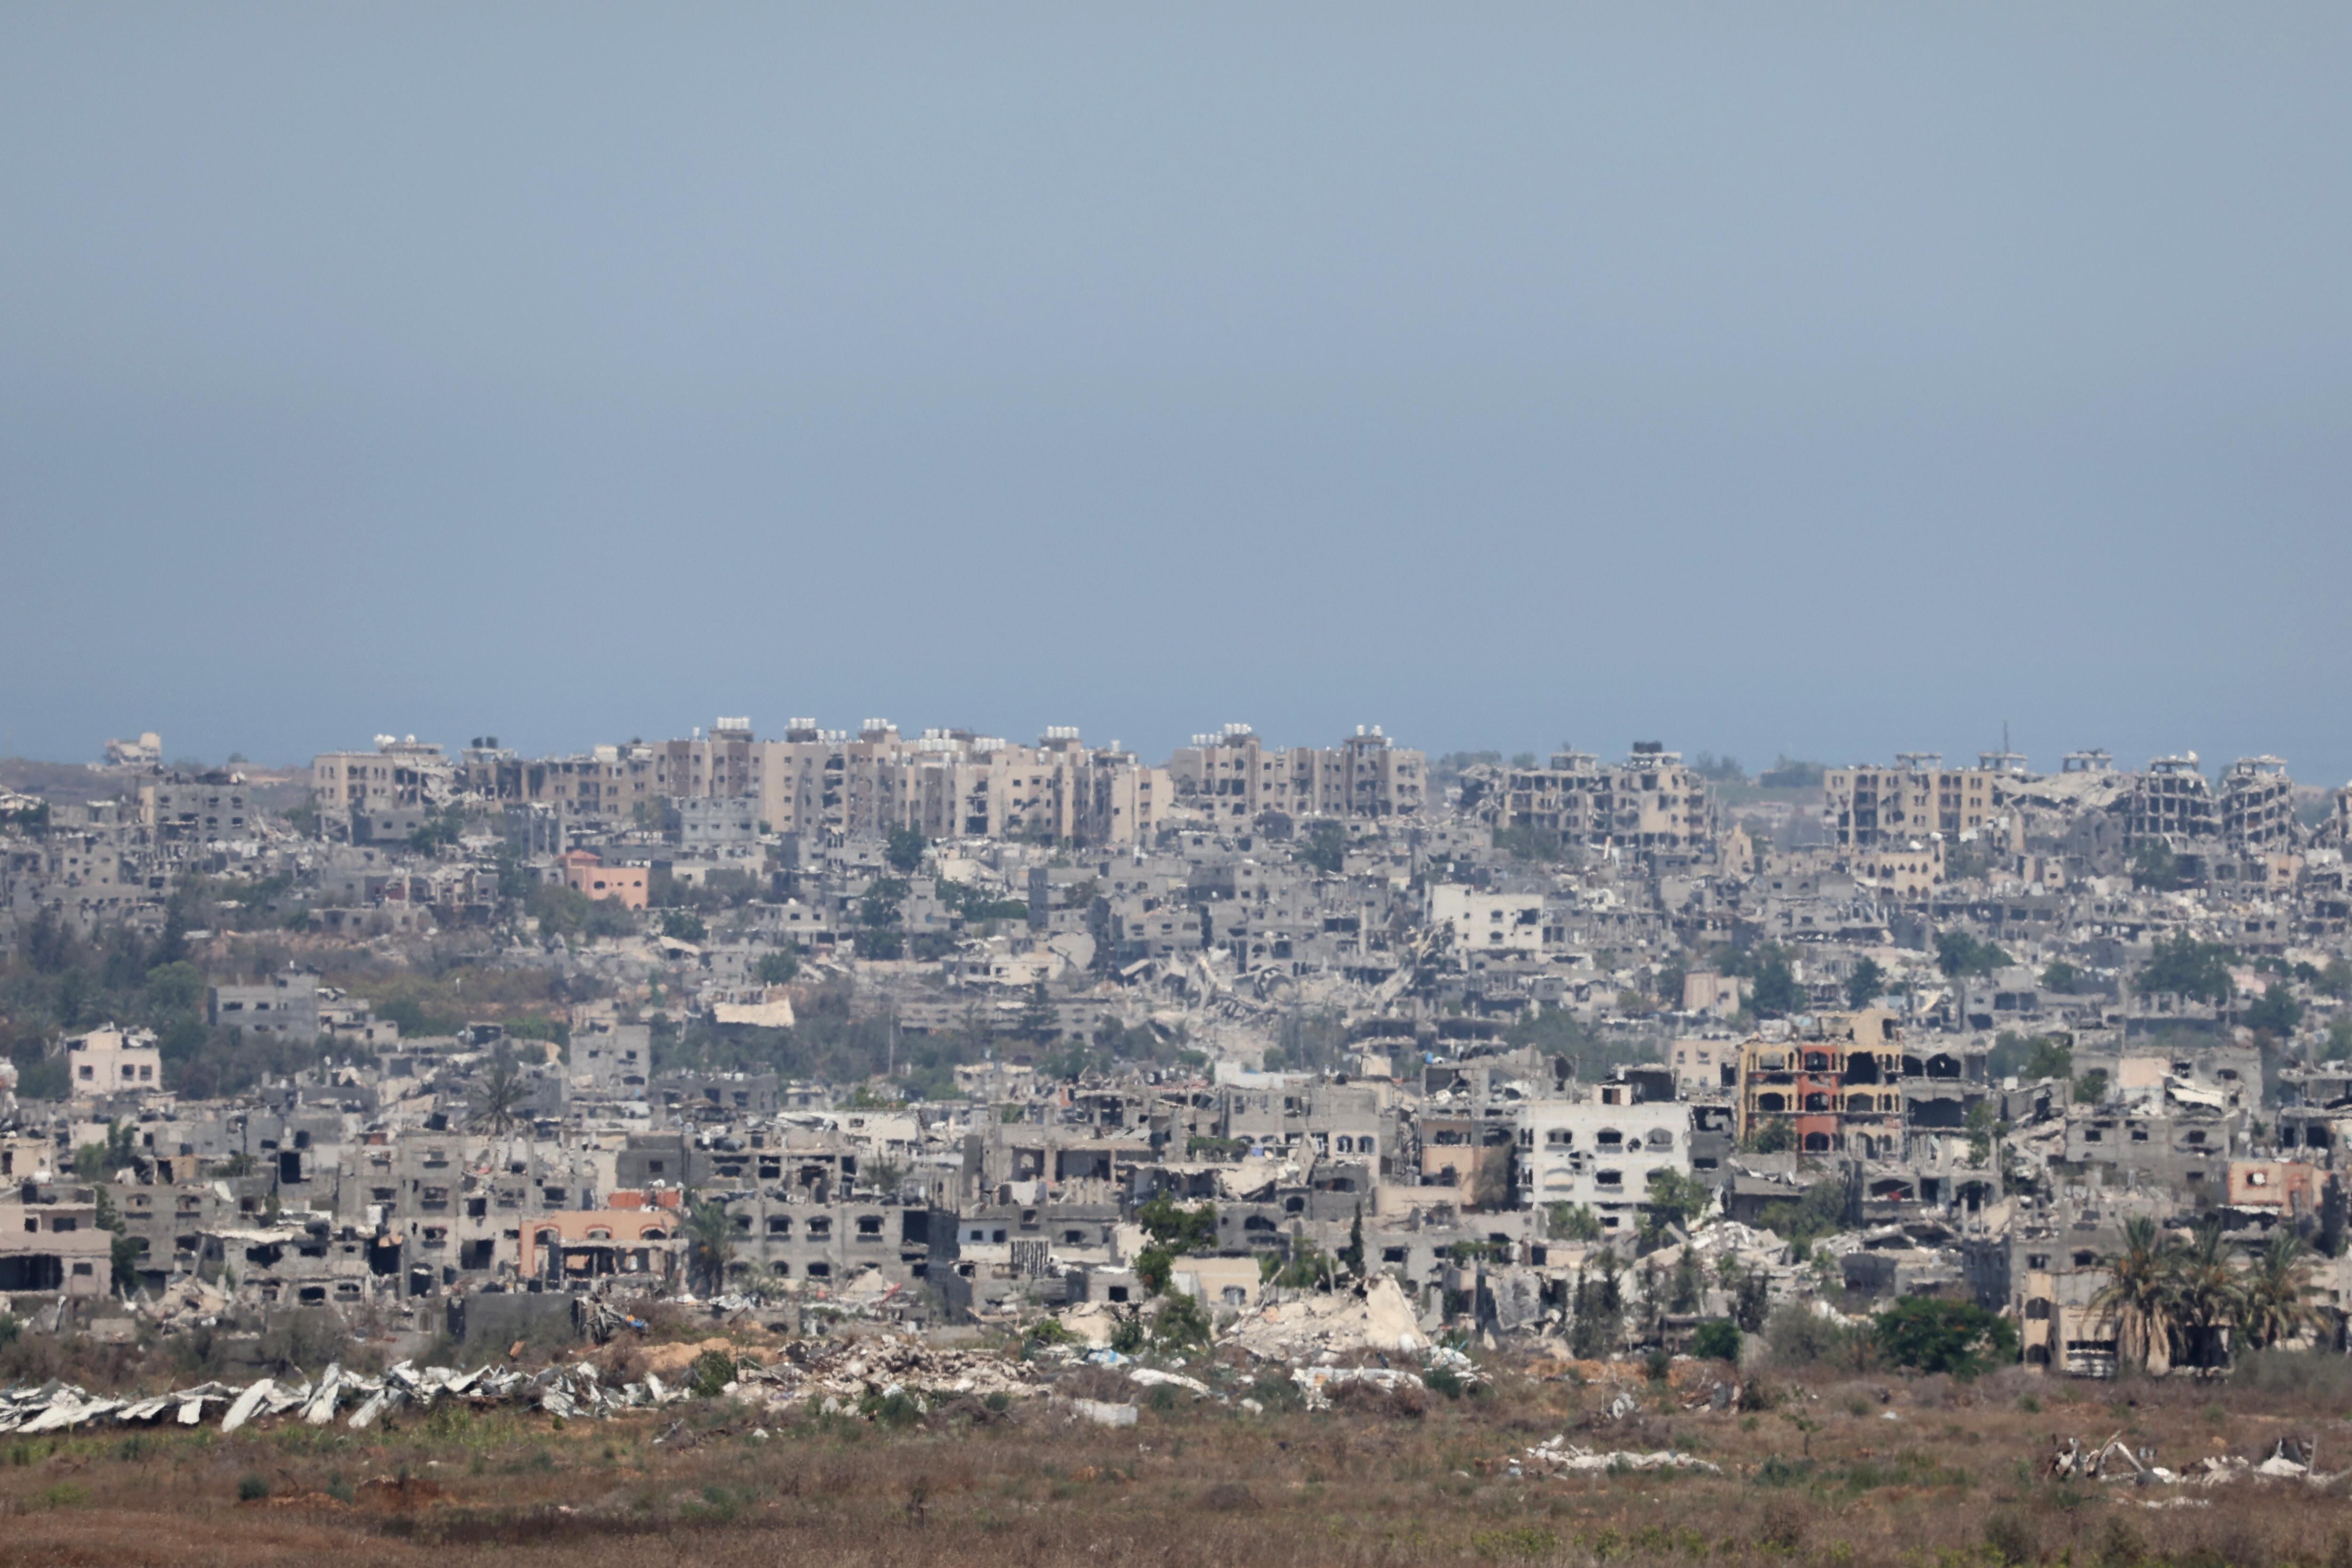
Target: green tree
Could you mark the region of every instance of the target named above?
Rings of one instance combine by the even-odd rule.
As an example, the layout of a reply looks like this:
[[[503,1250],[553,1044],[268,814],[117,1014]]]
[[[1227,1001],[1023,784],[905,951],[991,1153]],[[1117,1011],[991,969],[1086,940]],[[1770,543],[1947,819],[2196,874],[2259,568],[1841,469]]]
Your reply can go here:
[[[1152,1336],[1155,1345],[1165,1352],[1208,1347],[1212,1338],[1212,1324],[1201,1304],[1188,1293],[1166,1298],[1152,1322]]]
[[[2322,994],[2338,1000],[2352,1000],[2352,963],[2340,955],[2332,958],[2321,971],[2315,985]]]
[[[2028,1080],[2072,1077],[2072,1045],[2064,1037],[2050,1036],[2026,1036],[2011,1030],[2000,1033],[1987,1059],[1988,1071],[1996,1080],[2014,1076]]]
[[[661,921],[663,933],[671,940],[699,944],[708,940],[708,926],[701,917],[688,910],[672,910],[664,912]]]
[[[1339,1260],[1349,1272],[1360,1279],[1366,1275],[1361,1203],[1356,1208],[1351,1223],[1349,1241],[1339,1255]]]
[[[2044,989],[2062,994],[2074,994],[2083,982],[2083,973],[2074,964],[2063,960],[2053,960],[2045,966],[2039,982]]]
[[[2319,1048],[2322,1061],[2339,1061],[2352,1058],[2352,1015],[2339,1015],[2329,1021],[2325,1040]]]
[[[1666,1166],[1653,1171],[1648,1177],[1647,1204],[1653,1218],[1660,1223],[1672,1223],[1686,1227],[1706,1210],[1713,1198],[1712,1190],[1696,1178]]]
[[[1759,1016],[1779,1017],[1802,1011],[1807,1002],[1805,992],[1796,980],[1790,962],[1776,952],[1759,965],[1753,980],[1749,1001],[1750,1009]]]
[[[2311,1249],[2302,1237],[2281,1227],[2271,1236],[2238,1284],[2237,1325],[2243,1341],[2253,1349],[2264,1349],[2299,1335],[2317,1319],[2312,1301]]]
[[[2284,982],[2273,981],[2266,987],[2263,995],[2245,1009],[2242,1020],[2250,1029],[2275,1039],[2289,1039],[2302,1020],[2305,1010]]]
[[[1575,858],[1574,847],[1563,835],[1553,829],[1527,826],[1494,828],[1491,837],[1494,847],[1509,854],[1515,860],[1538,864],[1558,864]]]
[[[1274,1283],[1286,1289],[1328,1290],[1336,1285],[1338,1266],[1332,1256],[1324,1253],[1312,1243],[1300,1238],[1293,1241],[1289,1258],[1276,1268],[1272,1277]]]
[[[2015,1362],[2018,1351],[2017,1332],[2011,1321],[1970,1302],[1916,1296],[1901,1299],[1875,1317],[1873,1331],[1877,1349],[1891,1363],[1931,1373],[1947,1373],[1966,1382],[1990,1367]]]
[[[1792,1252],[1801,1257],[1821,1238],[1844,1228],[1846,1194],[1844,1183],[1832,1180],[1816,1183],[1806,1188],[1799,1198],[1765,1204],[1758,1212],[1759,1224],[1789,1241]]]
[[[1705,750],[1699,752],[1692,764],[1694,770],[1713,782],[1720,784],[1744,784],[1748,782],[1748,774],[1735,755],[1727,753],[1720,756]]]
[[[877,879],[860,899],[860,928],[853,938],[854,950],[861,959],[895,960],[903,954],[905,943],[900,925],[902,915],[901,906],[909,890],[908,883],[896,879]]]
[[[1598,1241],[1602,1232],[1598,1214],[1589,1205],[1559,1202],[1549,1205],[1547,1213],[1547,1226],[1549,1237],[1554,1239],[1576,1241]]]
[[[763,985],[778,985],[789,984],[797,977],[800,968],[800,957],[795,948],[787,945],[761,955],[754,966],[755,978]]]
[[[1137,1208],[1137,1220],[1150,1238],[1172,1255],[1187,1255],[1214,1248],[1217,1239],[1217,1212],[1213,1203],[1185,1207],[1163,1194]]]
[[[1739,1326],[1730,1319],[1711,1319],[1698,1324],[1692,1341],[1692,1352],[1700,1358],[1719,1360],[1737,1365],[1741,1351],[1741,1337]]]
[[[2095,1106],[2105,1101],[2109,1085],[2108,1074],[2105,1068],[2094,1068],[2077,1077],[2073,1081],[2073,1100],[2076,1104]]]
[[[1058,1031],[1055,1010],[1045,981],[1041,974],[1034,980],[1015,1026],[1015,1035],[1034,1044],[1042,1045],[1052,1039]]]
[[[715,1294],[723,1288],[727,1271],[736,1248],[736,1228],[723,1204],[714,1201],[697,1201],[688,1217],[684,1232],[688,1244],[687,1256],[689,1277],[700,1284],[706,1294]]]
[[[2154,1220],[2141,1215],[2126,1221],[2123,1248],[2107,1262],[2108,1279],[2089,1302],[2093,1312],[2108,1317],[2115,1328],[2118,1359],[2123,1365],[2160,1371],[2169,1363],[2169,1344],[2178,1315],[2174,1285],[2178,1247],[2161,1234]]]
[[[1151,1295],[1159,1295],[1166,1289],[1172,1274],[1173,1257],[1166,1248],[1155,1245],[1144,1247],[1136,1258],[1134,1269],[1138,1279]]]
[[[909,884],[899,879],[880,878],[869,884],[860,900],[860,921],[863,925],[871,929],[891,928],[899,925],[902,916],[901,905],[910,891]]]
[[[1977,1100],[1969,1107],[1965,1120],[1965,1129],[1970,1143],[1972,1163],[1980,1166],[1992,1156],[1994,1147],[2010,1131],[2010,1124],[2000,1117],[1995,1102],[1990,1099]]]
[[[2170,939],[2158,939],[2152,946],[2150,963],[2139,972],[2136,986],[2144,994],[2170,994],[2219,1005],[2228,1002],[2233,992],[2229,970],[2232,953],[2221,944],[2202,942],[2184,931]]]
[[[1297,852],[1297,858],[1313,868],[1327,875],[1338,875],[1343,872],[1349,836],[1345,823],[1330,818],[1318,818],[1308,825],[1306,837]]]
[[[2218,1216],[2197,1226],[2189,1244],[2174,1255],[2172,1289],[2179,1334],[2191,1363],[2202,1369],[2220,1366],[2227,1355],[2226,1332],[2237,1317],[2240,1303],[2239,1282],[2230,1257],[2224,1226]]]
[[[408,844],[413,850],[423,855],[436,855],[441,848],[456,847],[461,838],[465,824],[462,807],[452,806],[429,817],[408,836]]]
[[[112,1180],[114,1173],[136,1163],[136,1124],[117,1121],[110,1121],[104,1141],[77,1148],[73,1163],[76,1176],[86,1183],[103,1184]]]
[[[1874,960],[1866,956],[1857,963],[1847,980],[1845,988],[1848,1004],[1854,1008],[1865,1007],[1885,991],[1886,981],[1885,971]]]
[[[929,842],[921,832],[911,828],[894,828],[887,837],[885,852],[886,860],[895,869],[902,873],[912,873],[920,867]]]
[[[1673,1274],[1668,1304],[1669,1310],[1678,1314],[1696,1313],[1703,1303],[1704,1279],[1695,1254],[1688,1244],[1681,1247]]]
[[[1950,978],[1984,977],[2011,963],[2011,956],[1996,944],[1982,941],[1964,931],[1949,931],[1938,933],[1936,941],[1938,970]]]
[[[1765,789],[1806,789],[1818,787],[1823,783],[1826,770],[1822,763],[1794,759],[1782,752],[1778,758],[1773,767],[1759,775],[1757,783]]]
[[[1582,1360],[1599,1359],[1615,1350],[1623,1330],[1624,1300],[1620,1279],[1622,1265],[1613,1252],[1604,1250],[1591,1258],[1580,1268],[1572,1292],[1570,1333],[1571,1353]]]
[[[1755,1333],[1762,1331],[1768,1319],[1769,1309],[1769,1279],[1760,1268],[1751,1267],[1739,1274],[1734,1283],[1735,1304],[1734,1319],[1744,1332]]]

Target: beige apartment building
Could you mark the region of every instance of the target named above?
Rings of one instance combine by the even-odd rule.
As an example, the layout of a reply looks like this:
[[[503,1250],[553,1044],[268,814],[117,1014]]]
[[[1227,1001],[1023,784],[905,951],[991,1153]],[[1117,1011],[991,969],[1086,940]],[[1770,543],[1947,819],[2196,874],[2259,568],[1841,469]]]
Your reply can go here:
[[[1832,844],[1847,848],[1898,847],[1939,833],[1948,841],[1980,829],[1992,822],[2004,798],[2000,782],[2013,771],[2000,767],[1946,768],[1939,753],[1902,753],[1893,767],[1853,766],[1824,771],[1825,820]]]
[[[1497,826],[1549,830],[1572,843],[1673,853],[1699,852],[1713,845],[1715,816],[1712,786],[1707,779],[1658,742],[1637,742],[1624,763],[1601,763],[1593,755],[1564,748],[1540,768],[1513,767],[1499,773],[1499,797],[1492,811]]]
[[[342,818],[354,810],[368,812],[407,806],[436,806],[449,799],[457,787],[457,770],[438,744],[380,734],[373,751],[335,752],[317,755],[312,765],[312,800],[321,813]]]
[[[1176,750],[1166,770],[1176,790],[1192,806],[1212,816],[1220,826],[1245,826],[1268,810],[1297,816],[1319,816],[1380,817],[1417,814],[1425,802],[1426,758],[1420,751],[1395,746],[1378,726],[1362,727],[1336,748],[1269,748],[1247,724],[1227,724],[1220,732],[1194,735],[1191,745]]]
[[[2233,847],[2252,850],[2288,847],[2294,841],[2295,827],[2294,784],[2284,759],[2265,755],[2238,759],[2221,778],[2219,809],[2221,837]]]

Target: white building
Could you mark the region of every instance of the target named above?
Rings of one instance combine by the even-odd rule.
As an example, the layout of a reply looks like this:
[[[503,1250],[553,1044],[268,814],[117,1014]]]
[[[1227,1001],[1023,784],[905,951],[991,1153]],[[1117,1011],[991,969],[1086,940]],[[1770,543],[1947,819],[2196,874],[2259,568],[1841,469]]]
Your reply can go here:
[[[129,1032],[109,1026],[66,1042],[68,1077],[75,1098],[130,1091],[156,1091],[162,1088],[161,1058],[152,1035],[144,1031]]]
[[[1540,1100],[1525,1103],[1517,1110],[1518,1194],[1523,1205],[1577,1204],[1594,1209],[1605,1232],[1636,1226],[1653,1173],[1663,1169],[1690,1174],[1691,1115],[1687,1105],[1666,1101],[1618,1105],[1585,1101]]]
[[[1477,953],[1540,957],[1544,949],[1543,896],[1537,892],[1491,893],[1448,882],[1430,889],[1430,921],[1450,931],[1455,952],[1465,957]]]

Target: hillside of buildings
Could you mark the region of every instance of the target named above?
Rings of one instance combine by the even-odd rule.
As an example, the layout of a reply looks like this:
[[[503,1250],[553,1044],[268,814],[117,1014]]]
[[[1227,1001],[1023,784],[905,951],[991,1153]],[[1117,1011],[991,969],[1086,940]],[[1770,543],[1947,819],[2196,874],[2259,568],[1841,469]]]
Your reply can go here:
[[[1003,1546],[1182,1511],[1219,1521],[1186,1550],[1522,1557],[1881,1552],[1918,1513],[1944,1550],[2126,1562],[2179,1526],[2223,1563],[2289,1510],[2336,1500],[2333,1415],[2352,1296],[2336,1150],[2352,1131],[2352,793],[2298,786],[2277,758],[2118,765],[2104,753],[1766,769],[1665,750],[1428,758],[1369,726],[1330,746],[1277,747],[1233,724],[1157,763],[1056,730],[1035,742],[793,720],[775,740],[732,718],[683,739],[541,758],[392,737],[319,758],[297,784],[169,763],[152,734],[0,796],[0,1423],[24,1472],[0,1489],[24,1507],[126,1487],[107,1456],[160,1454],[227,1556],[292,1496],[337,1552],[503,1542],[538,1509],[875,1554],[947,1528]],[[1335,1525],[1330,1496],[1371,1482],[1398,1500]],[[1707,1498],[1705,1541],[1671,1533],[1680,1496]],[[984,1460],[941,1438],[1002,1431],[1021,1440]]]

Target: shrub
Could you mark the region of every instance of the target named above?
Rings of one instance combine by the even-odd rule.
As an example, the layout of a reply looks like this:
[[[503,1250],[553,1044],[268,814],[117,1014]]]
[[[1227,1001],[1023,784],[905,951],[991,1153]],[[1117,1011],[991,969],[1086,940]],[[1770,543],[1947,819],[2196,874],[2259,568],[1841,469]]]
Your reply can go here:
[[[2011,1564],[2032,1562],[2039,1554],[2039,1537],[2030,1522],[2018,1513],[2004,1510],[1995,1511],[1987,1517],[1983,1528],[1986,1550],[1997,1562]]]
[[[1791,1554],[1802,1544],[1807,1524],[1808,1506],[1790,1499],[1776,1497],[1761,1511],[1757,1535],[1758,1544],[1768,1551]]]
[[[1155,1244],[1146,1247],[1137,1257],[1133,1271],[1151,1294],[1158,1295],[1165,1290],[1172,1274],[1173,1256],[1163,1247]]]
[[[869,1394],[860,1405],[861,1413],[880,1425],[895,1428],[914,1425],[921,1419],[922,1412],[915,1399],[902,1391],[883,1394]]]
[[[1924,1297],[1909,1297],[1895,1303],[1875,1318],[1874,1334],[1878,1349],[1895,1364],[1934,1373],[1948,1373],[1965,1381],[1991,1366],[2015,1362],[2019,1349],[2014,1323],[1973,1303]]]
[[[724,1352],[714,1350],[701,1353],[692,1364],[689,1371],[689,1385],[695,1394],[704,1397],[716,1397],[724,1391],[726,1384],[736,1380],[738,1369],[734,1358]]]
[[[1824,1362],[1851,1363],[1858,1358],[1860,1331],[1835,1322],[1805,1305],[1791,1302],[1775,1310],[1767,1321],[1763,1332],[1773,1363],[1784,1367],[1803,1367]]]
[[[268,1480],[258,1473],[249,1471],[238,1481],[237,1495],[240,1502],[251,1502],[265,1500],[269,1496],[270,1489]]]
[[[2260,1393],[2299,1395],[2332,1406],[2352,1401],[2352,1358],[2334,1353],[2272,1348],[2240,1355],[2230,1375],[2232,1383]]]
[[[1693,1353],[1702,1358],[1719,1360],[1738,1364],[1741,1347],[1741,1339],[1738,1326],[1727,1318],[1705,1321],[1697,1326],[1692,1342]]]
[[[1441,1365],[1431,1368],[1425,1374],[1424,1383],[1429,1389],[1451,1399],[1459,1399],[1465,1392],[1465,1384],[1458,1373],[1449,1366]]]
[[[1211,1326],[1208,1317],[1197,1300],[1189,1295],[1179,1294],[1166,1299],[1155,1321],[1153,1335],[1156,1343],[1163,1349],[1179,1350],[1188,1347],[1205,1347],[1211,1342]]]

